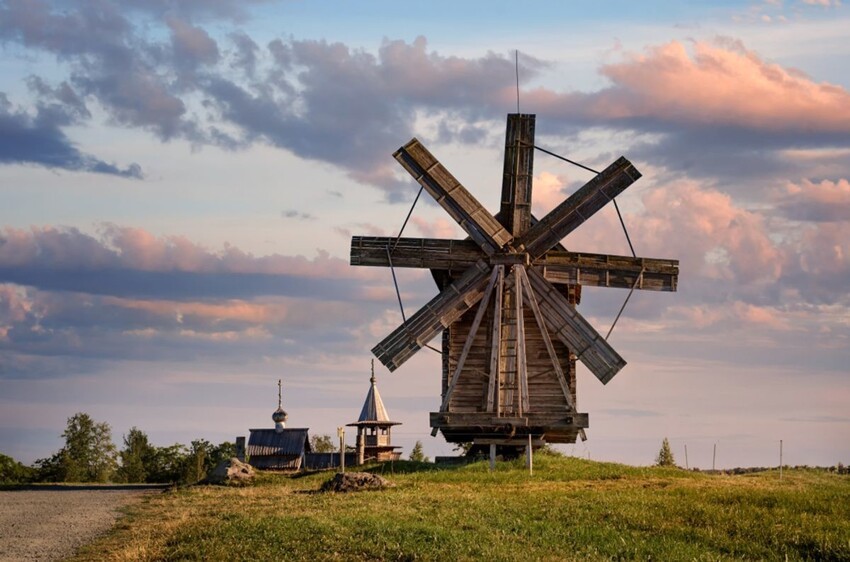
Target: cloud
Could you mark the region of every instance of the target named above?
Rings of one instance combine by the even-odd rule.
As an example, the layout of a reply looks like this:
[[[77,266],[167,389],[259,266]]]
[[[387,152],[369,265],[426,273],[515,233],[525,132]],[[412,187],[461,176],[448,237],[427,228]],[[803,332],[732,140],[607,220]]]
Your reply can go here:
[[[573,130],[577,127],[592,127],[616,133],[615,143],[633,145],[627,150],[630,156],[677,173],[718,180],[725,190],[742,194],[754,188],[744,183],[752,179],[776,179],[808,173],[804,162],[787,160],[782,152],[788,150],[850,147],[850,93],[842,86],[813,80],[799,71],[768,62],[736,40],[718,37],[714,42],[695,41],[688,45],[676,41],[649,47],[642,53],[624,55],[622,61],[601,66],[600,73],[611,85],[594,92],[556,92],[542,88],[524,93],[523,97],[541,116],[539,129],[550,134]],[[843,174],[850,174],[850,166],[845,159],[837,168]]]
[[[346,260],[331,257],[322,251],[314,258],[277,255],[255,256],[228,245],[218,252],[211,251],[181,236],[155,237],[145,230],[105,224],[98,238],[73,228],[35,227],[28,230],[5,228],[0,236],[0,281],[45,289],[120,296],[166,297],[180,299],[206,297],[247,297],[259,295],[284,295],[338,300],[359,298],[357,280],[366,281],[380,278],[376,271],[368,268],[351,268]]]
[[[513,60],[495,52],[476,57],[447,56],[430,49],[424,36],[411,41],[385,40],[375,53],[324,40],[273,39],[264,45],[232,25],[246,10],[236,2],[130,2],[100,6],[90,3],[10,0],[0,5],[0,39],[55,55],[69,73],[64,81],[82,104],[98,103],[116,124],[147,129],[164,141],[182,137],[197,146],[211,144],[239,150],[257,143],[269,144],[306,159],[330,163],[358,182],[380,187],[391,201],[406,198],[409,179],[388,156],[407,139],[425,130],[440,142],[487,143],[515,97]],[[587,126],[617,134],[632,155],[673,172],[717,179],[724,190],[738,191],[743,180],[757,176],[779,177],[805,169],[804,163],[783,159],[781,151],[850,146],[850,93],[841,86],[815,81],[798,71],[765,60],[735,39],[719,38],[714,41],[674,42],[653,46],[599,68],[609,85],[594,92],[560,91],[539,87],[522,93],[525,104],[540,115],[540,134],[568,138]],[[525,55],[520,61],[522,82],[528,84],[550,66],[545,62]],[[215,36],[198,22],[212,18],[223,26]],[[56,138],[66,124],[54,123],[52,132]],[[846,162],[836,164],[846,177],[850,172]],[[92,118],[79,112],[78,121]]]
[[[385,316],[397,323],[396,297],[387,273],[373,268],[353,268],[345,261],[320,252],[315,258],[276,255],[255,256],[228,245],[214,252],[180,236],[155,237],[145,230],[105,224],[95,236],[72,228],[36,227],[25,229],[5,228],[0,236],[0,379],[51,378],[82,373],[106,373],[109,364],[182,362],[203,360],[242,366],[286,354],[291,357],[344,356],[362,352],[374,344],[372,335],[363,329],[364,319]],[[405,284],[404,299],[424,301],[435,292],[426,276]]]
[[[332,344],[339,353],[348,353],[361,342],[357,328],[370,305],[353,300],[349,302],[283,297],[263,297],[258,299],[182,300],[144,299],[47,291],[0,283],[0,378],[37,377],[52,377],[64,374],[55,368],[53,358],[62,355],[69,359],[68,371],[73,372],[79,362],[86,372],[97,366],[91,361],[189,361],[201,356],[225,362],[237,362],[262,356],[280,354],[280,345],[296,345],[299,353],[317,352]],[[333,317],[335,322],[329,326],[325,319]]]
[[[779,198],[778,207],[786,216],[792,219],[801,221],[830,222],[850,221],[850,181],[841,178],[837,181],[823,180],[818,183],[805,179],[798,183],[790,183],[786,186],[784,195]]]
[[[182,67],[194,68],[200,65],[217,63],[220,55],[217,44],[204,29],[193,26],[179,19],[170,17],[165,20],[171,32],[172,47],[174,51],[174,60]]]
[[[567,182],[564,178],[560,177],[548,172],[543,172],[533,178],[533,192],[532,209],[534,214],[538,217],[544,217],[552,210],[566,199],[568,195],[564,192]]]
[[[34,115],[13,107],[4,94],[0,93],[0,164],[33,164],[54,168],[114,175],[122,177],[138,179],[142,177],[141,167],[134,163],[123,169],[92,156],[80,152],[63,132],[61,127],[70,123],[74,119],[69,113],[84,113],[84,106],[74,104],[78,101],[66,83],[57,90],[51,93],[57,96],[66,96],[66,103],[63,107],[57,104],[39,107]],[[37,81],[38,86],[44,86],[43,82]]]
[[[289,209],[281,212],[281,216],[286,219],[309,220],[313,220],[316,218],[313,214],[298,211],[293,209]]]
[[[802,0],[802,3],[808,5],[812,6],[829,7],[837,7],[841,6],[841,0]]]
[[[444,56],[429,50],[422,36],[412,42],[384,41],[376,55],[341,44],[309,40],[271,41],[263,49],[242,30],[225,33],[234,47],[223,51],[210,33],[196,22],[202,16],[234,19],[242,10],[236,2],[168,2],[109,4],[10,0],[0,5],[0,39],[52,54],[68,69],[68,79],[81,97],[96,100],[117,124],[150,130],[164,141],[183,137],[198,146],[210,143],[235,150],[262,141],[305,158],[331,163],[345,170],[353,180],[382,187],[390,198],[404,197],[394,192],[400,184],[397,165],[387,156],[412,135],[417,115],[438,116],[438,137],[481,143],[487,129],[477,121],[494,119],[514,94],[514,67],[508,57],[491,53],[477,58]],[[531,80],[545,64],[527,56],[522,59],[523,80]],[[461,127],[451,124],[460,116],[468,123]],[[133,18],[142,12],[147,18],[142,25]]]
[[[720,38],[713,44],[700,41],[692,42],[693,55],[684,44],[676,41],[648,48],[645,54],[630,54],[623,62],[604,65],[599,72],[613,84],[597,92],[558,94],[541,89],[526,94],[531,104],[538,104],[557,115],[574,118],[580,116],[591,122],[661,128],[668,126],[728,127],[774,133],[814,134],[846,134],[850,129],[850,93],[839,85],[815,82],[801,72],[766,62],[738,41]]]
[[[457,223],[451,220],[443,218],[438,218],[431,221],[418,217],[411,217],[410,221],[422,237],[428,238],[447,239],[455,239],[462,238]]]

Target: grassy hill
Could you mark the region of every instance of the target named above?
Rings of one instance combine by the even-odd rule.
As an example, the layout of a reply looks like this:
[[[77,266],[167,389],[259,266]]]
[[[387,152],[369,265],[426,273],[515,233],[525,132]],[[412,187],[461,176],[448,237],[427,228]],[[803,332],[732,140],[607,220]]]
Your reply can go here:
[[[472,560],[606,560],[611,559],[700,560],[741,559],[776,560],[850,560],[850,477],[814,470],[785,470],[782,483],[776,471],[734,476],[707,475],[675,469],[643,468],[537,454],[534,475],[530,477],[521,462],[499,463],[495,472],[489,472],[486,462],[438,471],[431,465],[402,462],[371,467],[397,485],[384,491],[332,494],[315,492],[333,474],[325,473],[297,477],[263,474],[256,486],[245,488],[198,486],[160,494],[133,508],[112,533],[80,553],[78,559],[149,560]]]

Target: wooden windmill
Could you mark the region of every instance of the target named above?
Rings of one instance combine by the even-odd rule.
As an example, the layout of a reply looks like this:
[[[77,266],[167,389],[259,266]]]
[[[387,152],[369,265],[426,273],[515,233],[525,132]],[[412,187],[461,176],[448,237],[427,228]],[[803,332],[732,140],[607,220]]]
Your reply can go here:
[[[351,265],[429,268],[441,292],[371,350],[390,371],[394,371],[442,330],[443,381],[440,411],[429,415],[433,434],[440,430],[448,442],[472,442],[477,445],[524,445],[530,435],[538,445],[546,442],[573,443],[588,425],[588,414],[576,411],[575,361],[582,361],[599,380],[606,384],[626,363],[577,310],[582,285],[663,291],[676,291],[679,261],[569,252],[559,242],[639,178],[642,174],[622,156],[539,221],[531,213],[535,115],[515,114],[508,115],[501,210],[493,217],[415,137],[393,155],[470,237],[465,240],[371,237],[352,237]]]

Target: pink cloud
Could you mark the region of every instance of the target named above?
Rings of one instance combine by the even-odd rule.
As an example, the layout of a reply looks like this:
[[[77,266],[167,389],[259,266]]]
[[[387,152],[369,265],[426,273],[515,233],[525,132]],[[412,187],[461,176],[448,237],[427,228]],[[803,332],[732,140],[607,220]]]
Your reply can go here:
[[[427,220],[419,217],[411,217],[410,221],[416,228],[423,237],[431,238],[454,239],[462,237],[461,233],[456,223],[444,218],[438,218],[432,221]]]
[[[808,275],[827,276],[833,278],[838,283],[844,286],[846,295],[847,284],[850,280],[850,222],[820,223],[803,231],[798,247],[794,248],[793,254],[797,259],[797,263],[801,271]]]
[[[74,228],[48,227],[32,227],[28,230],[7,227],[0,231],[0,267],[36,267],[55,270],[116,268],[132,270],[165,272],[230,273],[285,275],[306,277],[376,279],[378,274],[369,268],[351,268],[347,259],[336,258],[323,251],[318,251],[314,258],[276,254],[257,256],[228,244],[221,251],[212,251],[182,236],[156,236],[143,229],[106,224],[101,227],[99,236],[95,237]]]
[[[818,183],[805,179],[797,183],[789,183],[780,197],[779,206],[790,218],[817,222],[850,221],[850,181],[843,179],[836,181],[824,180]]]
[[[563,201],[567,197],[563,191],[566,181],[561,177],[548,172],[543,172],[533,178],[533,195],[532,208],[535,215],[539,218],[541,218]]]
[[[758,306],[740,301],[733,301],[722,306],[712,305],[690,305],[669,307],[666,316],[671,321],[700,329],[704,329],[720,326],[731,329],[748,328],[767,329],[785,331],[791,328],[791,315],[785,313],[774,307],[768,306]]]
[[[701,188],[694,182],[684,182],[648,192],[643,199],[645,214],[628,221],[639,224],[639,247],[648,247],[655,253],[674,254],[686,265],[697,269],[689,273],[711,278],[734,279],[741,283],[778,279],[782,269],[782,255],[776,243],[771,240],[768,229],[761,215],[735,205],[730,196],[714,190]]]
[[[755,52],[747,50],[740,42],[721,39],[712,44],[698,41],[692,44],[692,55],[683,43],[675,41],[650,48],[643,54],[630,54],[623,62],[602,66],[601,73],[613,82],[611,87],[592,94],[559,94],[543,90],[529,92],[530,103],[556,113],[569,112],[570,116],[585,114],[606,121],[632,119],[650,119],[666,122],[743,127],[772,132],[788,131],[811,132],[850,132],[850,93],[841,86],[813,80],[800,72],[764,61]]]

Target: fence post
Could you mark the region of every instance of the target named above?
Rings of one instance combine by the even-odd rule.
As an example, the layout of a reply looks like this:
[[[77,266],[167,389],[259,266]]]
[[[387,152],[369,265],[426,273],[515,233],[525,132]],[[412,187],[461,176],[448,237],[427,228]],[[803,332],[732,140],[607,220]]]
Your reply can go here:
[[[340,472],[344,474],[345,470],[345,449],[344,438],[345,432],[344,427],[340,426],[342,427],[338,427],[338,434],[340,441]]]

